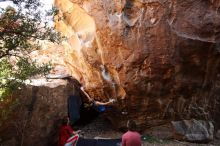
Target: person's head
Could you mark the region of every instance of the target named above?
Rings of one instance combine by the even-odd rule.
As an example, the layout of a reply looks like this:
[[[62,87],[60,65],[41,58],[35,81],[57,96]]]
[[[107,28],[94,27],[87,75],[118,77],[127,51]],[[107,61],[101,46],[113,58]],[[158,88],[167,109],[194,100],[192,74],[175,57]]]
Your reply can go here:
[[[63,118],[62,121],[62,125],[69,125],[70,122],[69,117],[68,118],[67,116]]]
[[[128,120],[127,125],[128,130],[131,131],[136,131],[137,126],[136,125],[135,121],[131,120]]]

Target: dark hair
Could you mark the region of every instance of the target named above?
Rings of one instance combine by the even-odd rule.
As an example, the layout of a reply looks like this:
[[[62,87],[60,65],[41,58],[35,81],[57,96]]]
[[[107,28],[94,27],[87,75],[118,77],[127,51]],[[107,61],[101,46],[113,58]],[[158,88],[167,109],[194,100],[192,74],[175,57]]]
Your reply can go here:
[[[69,118],[67,116],[63,118],[62,121],[62,125],[67,125],[69,121]]]
[[[128,120],[127,125],[128,130],[131,131],[136,131],[137,126],[136,125],[135,121],[131,120]]]

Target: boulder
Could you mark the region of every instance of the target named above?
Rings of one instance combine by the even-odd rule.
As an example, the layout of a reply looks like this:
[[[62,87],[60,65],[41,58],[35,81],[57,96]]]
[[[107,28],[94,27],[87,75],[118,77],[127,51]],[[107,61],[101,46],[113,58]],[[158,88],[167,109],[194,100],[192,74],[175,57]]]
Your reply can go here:
[[[76,86],[72,81],[60,79],[34,79],[30,82],[26,82],[26,85],[23,86],[23,88],[15,92],[13,96],[8,99],[14,99],[14,104],[7,110],[11,110],[5,122],[1,123],[0,130],[0,145],[5,146],[23,145],[24,146],[48,146],[57,145],[59,128],[61,124],[61,119],[65,116],[67,116],[67,100],[70,95],[77,95]]]
[[[220,139],[220,130],[217,130],[216,134],[216,138],[219,139]]]
[[[0,141],[1,146],[16,146],[17,142],[16,142],[15,138],[12,138],[8,140],[2,142]]]
[[[125,127],[127,119],[135,119],[137,123],[142,129],[159,125],[174,120],[189,119],[193,118],[205,120],[213,120],[219,128],[220,119],[218,115],[220,115],[220,25],[219,0],[208,0],[204,1],[182,0],[121,0],[123,1],[109,0],[96,1],[92,0],[56,0],[55,3],[60,12],[55,18],[55,26],[66,38],[60,46],[56,45],[47,47],[40,54],[51,59],[57,69],[62,67],[68,71],[63,70],[59,72],[66,72],[74,77],[83,85],[90,96],[96,100],[103,101],[108,101],[109,98],[114,98],[118,101],[113,105],[113,110],[106,114],[109,119],[116,128]]]
[[[173,135],[172,127],[170,123],[166,123],[168,124],[158,125],[160,126],[151,127],[147,129],[143,132],[145,134],[150,135],[157,138],[162,139],[172,139]]]
[[[208,142],[213,140],[214,136],[214,126],[211,121],[207,121],[199,120],[192,119],[192,120],[173,121],[172,120],[171,124],[172,122],[173,134],[174,139],[181,140],[183,140],[191,142]]]

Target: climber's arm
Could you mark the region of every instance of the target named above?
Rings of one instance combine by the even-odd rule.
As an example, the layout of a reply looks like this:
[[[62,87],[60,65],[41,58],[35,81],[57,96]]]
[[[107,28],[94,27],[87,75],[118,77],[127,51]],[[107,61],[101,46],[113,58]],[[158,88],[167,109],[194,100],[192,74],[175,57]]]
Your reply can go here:
[[[81,90],[86,96],[90,102],[93,101],[93,100],[84,89],[83,87],[80,87]]]
[[[95,104],[98,105],[106,105],[110,104],[109,100],[108,102],[103,102],[95,101]]]
[[[95,104],[98,105],[108,105],[115,102],[115,99],[111,99],[107,102],[103,102],[95,101]]]

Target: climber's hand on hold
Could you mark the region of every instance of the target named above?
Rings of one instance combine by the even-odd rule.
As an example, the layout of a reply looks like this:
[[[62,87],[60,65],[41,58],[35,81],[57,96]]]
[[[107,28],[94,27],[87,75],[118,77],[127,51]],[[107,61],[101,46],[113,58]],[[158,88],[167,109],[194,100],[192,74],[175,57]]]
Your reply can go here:
[[[124,100],[126,95],[125,95],[121,97],[121,100]]]
[[[116,100],[114,99],[109,99],[109,102],[112,103],[116,102]]]

